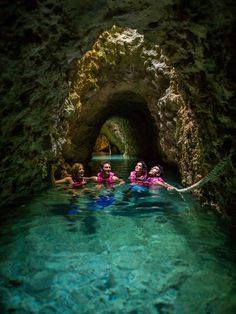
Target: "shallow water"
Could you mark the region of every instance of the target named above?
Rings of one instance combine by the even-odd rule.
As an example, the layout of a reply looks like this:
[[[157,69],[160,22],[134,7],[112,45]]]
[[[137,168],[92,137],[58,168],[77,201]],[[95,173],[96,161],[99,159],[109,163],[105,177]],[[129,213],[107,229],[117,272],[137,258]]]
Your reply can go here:
[[[103,193],[99,200],[94,200],[90,194],[74,199],[64,189],[53,188],[36,198],[30,204],[8,208],[1,214],[0,263],[0,313],[15,313],[19,314],[34,313],[46,314],[57,313],[63,314],[76,313],[124,313],[141,314],[145,313],[212,314],[232,314],[236,312],[236,282],[235,253],[228,245],[227,222],[209,209],[202,208],[192,196],[187,194],[183,195],[160,188],[143,191],[134,191],[129,195],[123,191],[129,189],[127,185],[116,188],[115,194]],[[135,160],[112,159],[113,168],[122,178],[127,178],[129,170],[135,165]],[[90,166],[91,173],[96,173],[100,160],[94,160]],[[165,180],[176,185],[174,173],[167,174]]]

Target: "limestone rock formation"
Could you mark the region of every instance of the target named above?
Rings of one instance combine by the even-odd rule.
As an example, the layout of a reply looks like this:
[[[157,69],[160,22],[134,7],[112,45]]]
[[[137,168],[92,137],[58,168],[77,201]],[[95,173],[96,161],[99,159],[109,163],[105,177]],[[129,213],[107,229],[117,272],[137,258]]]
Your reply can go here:
[[[101,129],[100,134],[106,137],[109,142],[110,146],[110,154],[120,154],[126,157],[133,157],[145,155],[145,149],[143,150],[144,147],[141,146],[140,143],[139,133],[137,132],[136,125],[129,120],[118,116],[111,116],[104,124]]]

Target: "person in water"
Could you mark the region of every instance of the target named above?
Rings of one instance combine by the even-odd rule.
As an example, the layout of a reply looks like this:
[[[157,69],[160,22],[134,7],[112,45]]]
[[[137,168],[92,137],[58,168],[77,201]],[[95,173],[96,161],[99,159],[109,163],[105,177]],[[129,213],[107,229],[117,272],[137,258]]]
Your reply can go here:
[[[55,166],[52,166],[52,172],[51,176],[52,180],[52,184],[57,186],[58,185],[64,184],[66,185],[65,189],[71,194],[72,194],[72,198],[69,200],[69,204],[65,204],[65,212],[71,222],[71,216],[74,215],[78,214],[81,210],[80,211],[80,206],[78,203],[78,196],[85,191],[84,187],[87,182],[87,179],[90,179],[84,177],[84,169],[83,164],[79,163],[75,163],[71,168],[69,164],[64,164],[58,168],[61,169],[60,175],[62,179],[55,179]]]
[[[114,192],[114,187],[116,187],[120,185],[125,184],[125,181],[121,179],[117,176],[111,171],[111,165],[109,161],[104,161],[101,163],[101,167],[100,172],[98,172],[96,176],[90,178],[97,183],[96,187],[95,192],[93,195],[93,202],[91,205],[91,209],[94,210],[100,210],[114,203],[116,200]]]
[[[131,171],[129,176],[130,184],[129,188],[123,191],[124,196],[122,200],[127,201],[134,193],[137,197],[138,194],[148,190],[148,188],[143,185],[143,183],[147,178],[147,166],[145,162],[141,161],[139,161],[136,165],[133,171]]]
[[[147,165],[143,161],[139,161],[136,165],[134,171],[131,171],[129,177],[131,186],[132,185],[142,185],[142,183],[146,180],[147,176]]]
[[[75,190],[79,188],[83,188],[89,179],[84,177],[84,169],[83,164],[79,163],[75,163],[71,168],[71,174],[69,174],[63,178],[56,180],[55,181],[54,172],[54,167],[52,170],[52,183],[55,185],[65,184],[69,185],[69,189],[72,194],[77,195],[76,191]]]
[[[99,186],[104,185],[110,187],[112,187],[120,185],[125,183],[124,180],[121,179],[117,176],[111,171],[111,166],[110,162],[106,161],[103,161],[101,164],[101,168],[99,174],[98,172],[96,177],[92,177],[93,181],[97,183]]]
[[[151,168],[146,179],[143,183],[144,186],[150,186],[148,187],[157,186],[161,186],[167,188],[167,190],[173,190],[176,188],[172,186],[164,181],[164,179],[160,176],[162,175],[164,171],[162,166],[158,165],[156,165]]]

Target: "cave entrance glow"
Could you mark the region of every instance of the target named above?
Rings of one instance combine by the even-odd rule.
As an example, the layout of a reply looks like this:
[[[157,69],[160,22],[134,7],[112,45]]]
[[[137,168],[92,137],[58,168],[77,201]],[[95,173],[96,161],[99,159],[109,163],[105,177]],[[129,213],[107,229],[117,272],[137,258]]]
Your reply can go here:
[[[98,154],[101,153],[106,153],[110,155],[111,153],[111,148],[110,143],[106,136],[105,135],[100,133],[96,141],[95,145],[93,149],[93,152]]]
[[[155,140],[157,137],[157,128],[149,111],[145,100],[139,95],[129,91],[125,91],[127,92],[115,93],[107,100],[106,106],[102,109],[97,117],[101,117],[96,122],[102,126],[98,125],[94,127],[97,129],[97,137],[94,137],[93,153],[121,154],[125,157],[139,157],[146,158],[149,156],[156,155],[157,151]]]

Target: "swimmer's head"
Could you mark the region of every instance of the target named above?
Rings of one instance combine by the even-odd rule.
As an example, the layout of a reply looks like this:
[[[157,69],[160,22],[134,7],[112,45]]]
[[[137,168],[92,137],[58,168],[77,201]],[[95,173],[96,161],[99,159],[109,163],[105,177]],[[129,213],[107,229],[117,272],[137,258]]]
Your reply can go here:
[[[156,166],[154,166],[150,169],[149,174],[149,175],[154,176],[161,176],[159,175],[163,174],[164,170],[162,166],[158,165]]]

